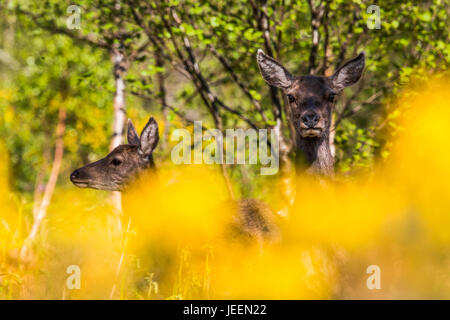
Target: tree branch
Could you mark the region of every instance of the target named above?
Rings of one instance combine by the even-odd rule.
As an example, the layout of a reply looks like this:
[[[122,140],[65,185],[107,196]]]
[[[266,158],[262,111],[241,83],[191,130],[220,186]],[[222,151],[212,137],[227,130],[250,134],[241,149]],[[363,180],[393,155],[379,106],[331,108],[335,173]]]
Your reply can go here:
[[[262,119],[266,122],[268,121],[268,120],[260,104],[251,94],[249,90],[245,85],[239,78],[232,68],[230,64],[224,56],[220,55],[217,51],[213,46],[209,44],[208,47],[215,57],[217,58],[224,68],[230,75],[239,88],[240,88],[253,104],[258,112],[261,114]]]
[[[312,45],[310,51],[309,64],[308,69],[308,73],[311,74],[315,73],[317,56],[318,54],[318,50],[320,38],[320,34],[319,29],[322,23],[322,21],[325,11],[325,7],[323,2],[321,0],[317,7],[314,7],[312,0],[307,0],[308,4],[310,8],[311,14],[312,41]]]

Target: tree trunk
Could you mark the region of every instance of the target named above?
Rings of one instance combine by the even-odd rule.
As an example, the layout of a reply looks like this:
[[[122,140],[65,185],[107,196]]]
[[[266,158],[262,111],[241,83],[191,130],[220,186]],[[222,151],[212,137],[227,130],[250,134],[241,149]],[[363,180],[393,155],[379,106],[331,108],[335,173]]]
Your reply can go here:
[[[33,196],[33,214],[34,220],[38,214],[42,198],[42,194],[43,194],[45,190],[45,186],[44,182],[45,176],[47,169],[49,160],[51,155],[50,154],[50,149],[48,146],[44,146],[43,157],[43,162],[37,174],[35,184],[35,188]]]
[[[122,143],[122,137],[124,126],[126,114],[125,99],[125,84],[123,78],[123,76],[126,70],[124,66],[124,58],[122,54],[117,50],[113,50],[112,58],[114,62],[115,93],[114,98],[114,104],[113,127],[113,132],[110,144],[110,151],[111,151]]]
[[[329,141],[330,151],[333,158],[334,160],[335,154],[335,145],[334,143],[336,131],[335,124],[335,118],[334,114],[332,114],[331,123],[330,127],[331,127],[329,138]]]
[[[122,139],[126,117],[125,94],[125,83],[123,77],[126,72],[125,60],[123,55],[116,47],[112,51],[112,57],[114,65],[115,92],[114,99],[113,131],[113,132],[110,144],[110,151],[111,151],[122,143]],[[121,199],[121,193],[116,191],[112,193],[112,200],[113,204],[116,209],[116,220],[117,230],[120,234],[122,230],[121,217],[122,210]]]
[[[161,142],[162,149],[165,150],[168,144],[168,138],[170,127],[170,122],[168,119],[168,115],[169,111],[167,103],[166,91],[165,84],[164,74],[162,72],[158,72],[156,75],[157,80],[159,89],[159,95],[164,121],[164,127]],[[162,58],[159,53],[155,53],[156,66],[160,68],[164,67],[164,63]]]
[[[50,203],[54,191],[61,166],[64,148],[64,138],[66,114],[66,108],[59,108],[58,123],[56,129],[56,137],[54,158],[49,179],[45,187],[44,194],[33,223],[31,231],[24,243],[22,247],[20,255],[23,260],[26,256],[30,246],[36,236],[43,221],[46,216],[48,207]]]

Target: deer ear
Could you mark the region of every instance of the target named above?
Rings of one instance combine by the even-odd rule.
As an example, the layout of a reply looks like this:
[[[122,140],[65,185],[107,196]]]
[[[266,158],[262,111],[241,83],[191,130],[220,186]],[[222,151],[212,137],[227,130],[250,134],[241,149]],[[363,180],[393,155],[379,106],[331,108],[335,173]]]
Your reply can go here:
[[[283,89],[290,87],[293,81],[293,76],[278,62],[272,58],[268,56],[260,49],[258,49],[257,54],[257,62],[261,73],[266,82],[272,86]]]
[[[141,133],[139,144],[139,151],[141,155],[147,156],[151,155],[151,154],[156,147],[158,143],[159,139],[158,125],[156,121],[153,117],[151,117]]]
[[[361,78],[365,65],[365,53],[361,52],[358,56],[351,60],[347,62],[336,71],[331,77],[332,84],[333,88],[337,91],[342,91],[346,87],[350,86],[356,83]]]
[[[139,137],[133,124],[131,120],[129,119],[128,118],[127,133],[127,139],[129,144],[132,145],[139,145]]]

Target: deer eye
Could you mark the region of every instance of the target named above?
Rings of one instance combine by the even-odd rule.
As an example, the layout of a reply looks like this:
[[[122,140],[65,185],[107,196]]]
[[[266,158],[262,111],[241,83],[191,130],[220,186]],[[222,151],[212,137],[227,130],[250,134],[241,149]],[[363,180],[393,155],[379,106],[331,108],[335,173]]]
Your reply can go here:
[[[121,162],[123,161],[119,160],[121,159],[115,158],[110,162],[115,166],[118,166],[123,163]]]
[[[330,92],[328,96],[328,101],[330,102],[334,102],[336,94],[334,92]]]
[[[295,101],[295,99],[292,95],[288,94],[287,96],[288,100],[290,103],[294,103]]]

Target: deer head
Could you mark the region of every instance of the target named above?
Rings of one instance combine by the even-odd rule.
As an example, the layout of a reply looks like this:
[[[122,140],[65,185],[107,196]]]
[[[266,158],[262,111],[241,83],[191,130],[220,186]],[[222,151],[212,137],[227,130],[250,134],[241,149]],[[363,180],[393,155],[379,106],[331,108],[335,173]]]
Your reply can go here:
[[[344,88],[355,84],[361,77],[365,64],[365,56],[363,52],[337,69],[333,75],[329,77],[309,75],[303,76],[293,76],[281,63],[266,55],[260,48],[257,53],[257,60],[260,71],[267,84],[281,89],[286,97],[291,111],[293,124],[297,133],[297,148],[301,150],[307,161],[315,171],[328,174],[332,171],[333,159],[329,149],[329,136],[332,112],[338,97]]]
[[[159,141],[158,129],[158,125],[155,119],[151,117],[141,133],[139,137],[130,119],[128,122],[128,129],[127,134],[128,144],[120,145],[113,150],[104,158],[75,170],[70,176],[72,183],[81,188],[91,188],[103,190],[117,191],[121,191],[132,181],[137,177],[140,172],[146,169],[154,167],[154,163],[152,153]]]

